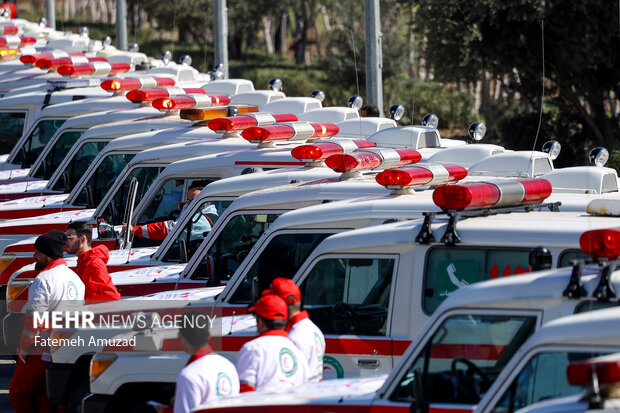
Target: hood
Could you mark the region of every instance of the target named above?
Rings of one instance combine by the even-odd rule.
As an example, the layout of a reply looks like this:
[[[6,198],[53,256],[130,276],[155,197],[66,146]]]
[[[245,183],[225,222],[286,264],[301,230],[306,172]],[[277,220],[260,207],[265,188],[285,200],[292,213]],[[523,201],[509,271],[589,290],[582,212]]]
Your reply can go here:
[[[109,259],[109,251],[107,247],[103,245],[98,245],[85,252],[77,255],[80,257],[86,262],[92,259],[98,258],[102,259],[104,263],[107,263]]]

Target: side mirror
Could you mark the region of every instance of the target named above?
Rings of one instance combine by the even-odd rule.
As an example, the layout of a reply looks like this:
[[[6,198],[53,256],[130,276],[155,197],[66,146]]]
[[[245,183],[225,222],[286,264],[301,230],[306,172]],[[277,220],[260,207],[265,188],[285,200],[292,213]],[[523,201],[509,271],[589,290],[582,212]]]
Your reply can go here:
[[[258,282],[258,278],[254,277],[252,281],[251,290],[251,306],[253,306],[256,304],[260,297],[259,287]]]
[[[102,219],[98,219],[97,230],[98,235],[98,239],[102,240],[111,239],[115,239],[115,234],[114,227],[110,224],[109,224]]]
[[[179,255],[180,263],[187,263],[188,261],[188,257],[186,240],[182,239],[180,240],[179,241]]]

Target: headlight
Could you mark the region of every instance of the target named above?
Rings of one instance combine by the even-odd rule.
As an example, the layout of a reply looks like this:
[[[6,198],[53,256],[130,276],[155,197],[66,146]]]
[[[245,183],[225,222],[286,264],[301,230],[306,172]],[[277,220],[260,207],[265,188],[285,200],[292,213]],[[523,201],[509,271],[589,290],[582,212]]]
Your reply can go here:
[[[95,380],[119,357],[116,354],[100,353],[94,356],[91,361],[90,365],[90,369],[89,373],[91,382]]]
[[[16,256],[12,254],[2,254],[0,257],[0,274],[15,260]]]
[[[16,298],[24,291],[28,288],[32,281],[16,281],[8,285],[7,290],[6,297],[8,301],[14,300]]]

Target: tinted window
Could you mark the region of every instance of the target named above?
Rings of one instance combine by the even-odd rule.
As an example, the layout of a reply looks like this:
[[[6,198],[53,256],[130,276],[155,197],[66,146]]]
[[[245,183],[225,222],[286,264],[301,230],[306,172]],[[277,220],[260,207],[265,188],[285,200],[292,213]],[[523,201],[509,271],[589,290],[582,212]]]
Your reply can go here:
[[[103,149],[106,146],[107,142],[91,142],[82,146],[61,176],[53,185],[53,189],[68,192],[72,190],[95,158]]]
[[[20,151],[16,155],[12,163],[21,163],[22,167],[25,168],[30,167],[38,157],[51,138],[65,121],[64,119],[52,119],[48,120],[44,120],[39,122],[25,141]]]
[[[589,255],[580,250],[564,250],[560,256],[558,263],[558,267],[572,266],[572,261],[577,260],[584,260],[588,261],[592,258]]]
[[[157,176],[158,176],[165,167],[140,167],[134,169],[114,195],[111,202],[107,206],[103,212],[102,217],[109,223],[115,225],[121,225],[126,217],[123,216],[128,197],[129,188],[131,180],[135,177],[138,182],[138,187],[136,195],[134,207],[139,204],[145,194]]]
[[[265,248],[249,270],[241,285],[237,289],[231,299],[231,303],[250,303],[251,297],[252,280],[256,278],[258,281],[258,292],[262,291],[268,288],[274,278],[282,277],[291,278],[297,271],[301,265],[320,242],[331,234],[315,234],[303,233],[301,234],[285,234],[274,237]]]
[[[573,395],[583,392],[583,387],[570,385],[567,380],[566,372],[569,363],[600,356],[600,353],[549,352],[539,354],[532,358],[519,374],[493,411],[498,413],[511,412],[521,409],[543,400]]]
[[[278,217],[280,215],[274,214],[247,214],[243,215],[237,215],[233,217],[227,222],[215,241],[209,249],[201,265],[193,274],[191,278],[206,278],[218,280],[226,280],[230,278],[240,265],[260,237]]]
[[[20,113],[0,112],[0,124],[3,126],[0,129],[0,147],[4,153],[8,153],[13,146],[17,143],[23,132],[23,128],[25,119],[25,113]]]
[[[188,253],[187,258],[191,258],[217,221],[222,214],[233,201],[208,201],[203,203],[191,214],[191,218],[186,222],[183,230],[172,245],[165,254],[164,261],[173,261],[180,262],[179,251],[179,246],[180,240],[184,240],[186,244]],[[207,272],[196,278],[211,278]]]
[[[388,313],[394,263],[394,259],[377,259],[341,258],[322,260],[312,269],[302,286],[304,307],[309,313],[311,318],[325,334],[385,335],[387,330]]]
[[[92,208],[98,205],[114,182],[120,173],[136,154],[115,154],[107,157],[102,161],[97,170],[91,177],[76,199],[75,204],[85,206],[88,208]]]
[[[426,394],[426,401],[430,403],[476,404],[492,384],[494,380],[521,345],[534,332],[536,318],[525,316],[479,315],[469,314],[448,317],[436,331],[402,378],[398,387],[391,399],[410,402],[414,400],[414,385]],[[423,383],[415,383],[417,376]]]
[[[56,171],[56,170],[77,140],[79,139],[83,132],[79,131],[73,131],[71,132],[66,132],[61,135],[34,174],[34,176],[43,179],[49,179]]]
[[[433,313],[441,302],[447,298],[455,290],[463,286],[489,279],[529,272],[529,250],[503,249],[483,249],[448,247],[438,247],[430,250],[427,256],[426,267],[424,282],[425,287],[423,303],[424,312]]]

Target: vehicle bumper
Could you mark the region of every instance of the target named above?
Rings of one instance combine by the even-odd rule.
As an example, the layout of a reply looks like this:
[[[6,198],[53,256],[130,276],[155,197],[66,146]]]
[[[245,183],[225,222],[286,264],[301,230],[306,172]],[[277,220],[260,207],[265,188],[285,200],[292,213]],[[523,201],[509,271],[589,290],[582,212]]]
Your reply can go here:
[[[47,369],[46,374],[46,382],[48,398],[54,404],[61,404],[65,402],[65,393],[70,376],[74,366],[73,364],[52,363]]]
[[[104,413],[105,410],[110,401],[112,400],[113,396],[109,395],[90,394],[82,400],[82,413]]]

